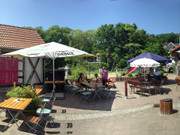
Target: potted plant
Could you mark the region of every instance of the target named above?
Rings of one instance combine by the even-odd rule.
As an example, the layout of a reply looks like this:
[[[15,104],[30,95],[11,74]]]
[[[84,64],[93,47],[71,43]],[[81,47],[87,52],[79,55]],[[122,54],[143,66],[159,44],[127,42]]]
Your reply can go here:
[[[7,92],[6,96],[10,98],[10,97],[21,98],[32,98],[32,100],[30,104],[26,109],[25,112],[30,113],[35,113],[36,110],[41,103],[41,99],[37,96],[35,92],[32,88],[31,86],[15,86],[17,87],[13,87],[10,89],[11,90]],[[9,116],[7,115],[6,115],[7,117]]]

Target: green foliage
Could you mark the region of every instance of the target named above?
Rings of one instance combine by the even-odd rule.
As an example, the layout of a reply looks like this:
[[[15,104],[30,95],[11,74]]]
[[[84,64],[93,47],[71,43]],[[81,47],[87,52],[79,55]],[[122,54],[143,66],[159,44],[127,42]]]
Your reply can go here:
[[[161,44],[157,43],[151,43],[147,45],[147,47],[142,51],[145,52],[151,52],[159,55],[163,55],[167,56],[168,54],[167,50],[165,50]]]
[[[40,36],[45,40],[46,35],[46,31],[41,27],[36,27],[36,29]]]
[[[30,98],[35,96],[35,93],[30,86],[21,86],[23,87],[18,86],[16,87],[12,87],[10,91],[8,92],[7,92],[6,96],[11,97],[19,97],[26,98]]]
[[[65,44],[69,44],[69,38],[71,30],[70,28],[62,27],[58,27],[60,26],[56,25],[51,27],[46,31],[46,34],[44,38],[45,42],[50,42],[54,41],[55,42],[59,42]]]
[[[75,66],[71,68],[71,79],[73,80],[77,80],[79,76],[80,73],[87,73],[87,69],[83,66],[81,65],[77,65],[79,66]]]
[[[80,73],[84,73],[85,74],[89,77],[89,75],[97,73],[99,73],[99,69],[101,65],[98,63],[83,61],[79,62],[78,64],[71,66],[71,77],[69,77],[73,80],[77,80],[77,77],[78,79]]]
[[[36,28],[38,32],[44,40],[46,42],[51,42],[53,41],[63,43],[70,46],[86,51],[93,54],[99,54],[102,63],[106,63],[109,70],[112,70],[116,68],[123,68],[127,66],[127,60],[136,56],[144,52],[150,52],[158,54],[164,56],[168,56],[168,52],[164,49],[163,45],[170,42],[177,43],[178,41],[178,34],[174,33],[169,33],[156,35],[148,34],[145,30],[137,28],[136,24],[127,24],[119,23],[117,24],[106,24],[101,26],[95,30],[82,31],[80,30],[75,30],[65,27],[60,27],[56,25],[48,28],[49,29],[45,30],[41,27]],[[73,66],[80,66],[75,63],[80,62],[79,58],[66,58],[64,61]],[[55,62],[60,64],[60,61]]]
[[[18,87],[13,87],[10,89],[11,90],[7,92],[6,96],[9,97],[24,98],[32,98],[31,107],[31,109],[34,109],[38,107],[38,106],[41,102],[40,98],[36,96],[38,95],[35,94],[35,91],[29,86],[16,86]]]
[[[77,48],[81,49],[82,50],[86,51],[90,53],[93,51],[93,47],[95,40],[94,42],[95,32],[93,31],[88,31],[84,32],[79,30],[73,30],[75,31],[71,31],[70,36],[69,45],[74,47]]]
[[[120,59],[118,64],[118,68],[125,68],[127,65],[127,60],[123,59]]]
[[[166,33],[164,34],[160,34],[156,36],[156,40],[160,43],[168,43],[173,42],[174,43],[178,43],[179,35],[174,33]]]

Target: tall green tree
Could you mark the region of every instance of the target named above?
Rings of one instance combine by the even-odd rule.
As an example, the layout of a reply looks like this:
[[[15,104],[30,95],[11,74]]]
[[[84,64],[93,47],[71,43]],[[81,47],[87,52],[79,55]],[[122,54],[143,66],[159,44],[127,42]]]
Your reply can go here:
[[[94,39],[95,41],[94,37],[95,39],[95,31],[88,31],[84,32],[79,30],[73,30],[75,31],[71,31],[69,41],[69,45],[76,48],[86,51],[90,53],[94,52],[93,51],[93,46],[95,42]]]
[[[58,25],[54,25],[56,26],[53,26],[49,28],[48,29],[46,32],[46,34],[44,38],[45,42],[52,42],[52,41],[61,43],[66,44],[68,45],[69,43],[69,36],[71,35],[69,35],[71,31],[71,29],[66,27],[59,27]]]
[[[168,55],[167,50],[164,49],[163,44],[171,42],[176,43],[178,42],[179,34],[177,33],[168,33],[156,35],[148,34],[145,30],[137,28],[136,24],[129,24],[119,23],[117,24],[105,24],[94,30],[84,31],[78,30],[74,30],[67,27],[62,27],[55,25],[50,27],[46,30],[41,27],[37,27],[36,29],[41,36],[45,42],[51,42],[53,41],[65,44],[94,54],[99,54],[101,58],[101,62],[108,66],[109,69],[111,70],[115,68],[124,68],[127,64],[127,60],[136,56],[143,52],[150,52],[166,56]],[[65,60],[69,63],[76,64],[81,59],[73,58]]]

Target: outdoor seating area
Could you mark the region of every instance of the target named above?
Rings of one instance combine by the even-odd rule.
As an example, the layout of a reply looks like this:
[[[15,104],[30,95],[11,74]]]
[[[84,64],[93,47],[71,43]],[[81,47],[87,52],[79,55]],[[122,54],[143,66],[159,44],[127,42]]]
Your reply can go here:
[[[165,92],[163,86],[165,82],[162,82],[160,74],[157,74],[160,63],[156,61],[152,58],[146,58],[143,54],[143,58],[134,59],[130,64],[132,68],[127,71],[127,75],[125,80],[121,84],[117,77],[109,77],[107,69],[103,66],[100,70],[99,74],[94,74],[94,77],[88,78],[85,73],[80,73],[76,80],[67,79],[63,80],[56,80],[55,67],[55,59],[59,57],[67,57],[62,54],[57,54],[50,57],[53,63],[53,69],[52,76],[50,76],[51,80],[44,80],[44,84],[36,83],[32,84],[34,85],[20,86],[13,86],[11,90],[6,93],[7,98],[0,103],[0,107],[5,113],[8,117],[6,118],[10,119],[6,126],[6,130],[2,130],[5,132],[13,122],[17,125],[18,129],[27,132],[27,128],[29,129],[28,132],[35,133],[43,134],[46,132],[46,128],[51,127],[53,130],[54,125],[61,122],[54,122],[56,121],[64,115],[74,113],[73,110],[79,111],[85,113],[85,112],[102,111],[111,111],[118,108],[123,101],[124,97],[130,100],[129,96],[130,97],[135,94],[143,97],[152,96],[162,95],[165,93],[167,96],[172,90],[167,88]],[[57,43],[50,43],[28,48],[5,54],[6,55],[14,56],[19,55],[33,57],[45,57],[49,56],[46,51],[50,51],[49,53],[53,53],[58,51],[53,49],[45,49],[38,53],[30,55],[29,51],[33,51],[39,48],[51,48],[53,44],[61,49]],[[75,49],[78,53],[71,56],[82,55],[89,55],[88,53]],[[35,70],[37,69],[33,68],[35,75],[38,76]],[[67,47],[67,50],[73,50],[73,48]],[[16,121],[21,120],[21,125]],[[61,88],[56,86],[61,85]],[[63,44],[62,47],[66,48]],[[164,61],[168,61],[165,58]],[[32,79],[32,76],[28,77]]]
[[[6,126],[6,124],[1,125],[3,128],[1,132],[6,132],[14,124],[16,124],[18,130],[25,132],[39,134],[44,134],[46,128],[49,127],[53,130],[54,125],[57,124],[55,118],[59,115],[57,111],[53,109],[54,105],[59,106],[58,109],[64,108],[65,106],[60,102],[66,98],[65,96],[67,93],[67,97],[72,96],[77,97],[80,102],[85,101],[84,105],[89,104],[92,108],[88,107],[76,106],[72,105],[66,106],[68,109],[69,107],[76,108],[98,110],[111,110],[112,105],[115,98],[117,90],[113,89],[116,88],[115,83],[116,81],[112,79],[107,80],[103,86],[103,79],[95,77],[96,78],[86,79],[89,80],[85,83],[83,80],[82,82],[78,81],[74,82],[70,80],[64,82],[72,82],[65,84],[64,88],[63,93],[58,93],[55,91],[57,83],[58,84],[63,82],[61,81],[45,81],[43,86],[39,84],[27,85],[23,85],[21,86],[14,84],[14,86],[8,90],[5,94],[5,98],[0,103],[0,107],[4,113],[3,119],[7,119],[9,121]],[[46,86],[48,83],[53,85],[51,92],[47,93]],[[102,104],[103,101],[107,104],[101,107],[101,105],[91,105],[94,104]],[[58,98],[58,94],[64,94],[63,98]],[[67,110],[68,114],[70,112]],[[61,112],[66,112],[65,110]],[[67,103],[64,104],[68,105]]]
[[[53,128],[56,123],[55,116],[59,115],[55,109],[54,111],[54,105],[57,106],[61,106],[61,104],[62,98],[61,100],[57,99],[56,98],[52,92],[50,98],[46,97],[46,93],[42,92],[45,91],[41,85],[35,85],[33,90],[32,90],[35,94],[36,96],[41,98],[41,102],[38,106],[33,114],[27,112],[28,108],[32,105],[30,105],[33,99],[31,98],[19,98],[11,97],[6,99],[1,102],[0,103],[0,109],[2,109],[1,113],[3,112],[7,115],[2,119],[9,119],[7,123],[7,124],[0,125],[4,128],[0,130],[2,131],[0,132],[5,132],[14,124],[16,124],[18,130],[25,132],[33,133],[38,134],[44,134],[45,131],[44,131],[48,124],[48,127]],[[78,97],[81,102],[83,101],[92,102],[94,103],[98,101],[104,101],[104,99],[108,99],[115,98],[115,93],[109,89],[104,86],[99,87],[99,86],[94,89],[94,87],[88,86],[86,86],[83,88],[76,89],[76,92],[72,93],[71,92],[73,86],[72,85],[70,89],[66,89],[67,91],[67,95],[75,96]],[[114,97],[112,97],[112,94],[114,94]],[[18,122],[20,119],[21,123]]]
[[[12,112],[13,118],[6,124],[2,127],[7,129],[2,132],[7,132],[11,126],[15,124],[18,130],[22,132],[37,133],[43,133],[47,131],[49,126],[53,131],[53,126],[62,121],[59,121],[59,117],[62,117],[67,114],[75,114],[79,112],[80,114],[93,113],[93,111],[110,111],[115,110],[122,107],[120,106],[125,106],[126,102],[123,97],[125,87],[123,87],[124,82],[115,82],[117,89],[110,89],[107,87],[100,85],[95,88],[89,85],[82,87],[78,87],[77,85],[69,84],[65,85],[65,91],[66,98],[59,100],[55,98],[50,98],[45,97],[42,88],[42,86],[37,85],[34,86],[34,90],[37,89],[36,91],[42,90],[37,96],[41,97],[42,101],[41,105],[36,109],[35,115],[28,115],[25,110],[32,99],[28,99],[28,104],[25,99],[17,98],[10,98],[1,102],[0,105],[3,111],[9,110],[10,115]],[[145,78],[134,79],[128,79],[128,84],[127,88],[136,94],[140,91],[143,93],[150,93],[149,90],[150,88],[152,92],[156,86],[143,80]],[[164,96],[161,92],[160,94],[156,91],[155,95],[159,95]],[[147,103],[149,99],[146,99],[143,104]],[[131,97],[133,93],[129,92],[129,97]],[[16,110],[17,115],[11,110]],[[18,104],[23,104],[23,109],[21,109],[21,105]],[[141,100],[142,98],[137,98],[137,100]],[[153,99],[153,95],[149,97]],[[168,96],[170,94],[164,94]],[[130,98],[128,102],[132,100]],[[21,122],[16,122],[20,120]],[[142,95],[142,97],[146,94]],[[158,100],[159,98],[155,99]],[[2,115],[1,118],[2,120]]]
[[[162,84],[160,82],[156,81],[147,81],[142,78],[141,79],[139,78],[135,78],[131,79],[128,79],[126,82],[128,83],[132,93],[140,93],[145,95],[145,93],[149,95],[160,94],[161,94],[162,91],[161,90]]]
[[[61,40],[54,42],[54,40],[44,41],[36,31],[26,28],[2,25],[0,23],[0,37],[4,38],[0,43],[6,41],[8,46],[4,47],[0,59],[0,74],[0,134],[20,134],[35,134],[39,135],[54,134],[73,134],[75,130],[77,134],[81,128],[76,125],[79,121],[83,126],[83,123],[89,123],[85,129],[87,131],[92,119],[102,120],[108,123],[107,119],[115,118],[121,116],[131,113],[142,112],[146,109],[159,108],[160,115],[172,115],[179,112],[175,109],[180,105],[180,80],[179,76],[175,75],[175,65],[171,70],[172,72],[165,71],[165,67],[172,61],[169,57],[158,55],[143,49],[139,43],[135,45],[140,50],[133,54],[127,54],[134,52],[130,49],[134,47],[134,42],[126,44],[121,49],[106,48],[106,51],[95,51],[79,47],[85,51],[73,47],[74,42],[70,42],[66,45]],[[174,49],[175,56],[179,58],[179,50]],[[9,42],[12,38],[10,37],[15,37],[13,41],[19,37],[18,42]],[[6,30],[10,38],[1,34]],[[110,127],[114,127],[113,121],[109,121]],[[124,50],[121,56],[116,52]],[[73,33],[66,39],[74,38]],[[103,37],[103,41],[97,42],[100,44],[106,41]],[[12,48],[11,43],[15,44],[16,48]],[[17,36],[17,37],[12,34],[12,30]],[[134,29],[134,26],[128,30]],[[112,42],[117,41],[114,38]],[[100,31],[99,34],[104,33]],[[177,67],[177,71],[180,69]],[[60,129],[64,131],[63,133]]]
[[[33,105],[30,103],[32,103],[34,99],[30,98],[18,98],[10,97],[1,102],[0,103],[0,109],[2,109],[1,113],[4,112],[5,112],[6,116],[4,117],[9,120],[8,121],[6,125],[3,125],[4,128],[1,129],[2,132],[5,132],[14,122],[19,130],[24,130],[21,128],[23,124],[24,125],[25,125],[28,130],[29,128],[28,132],[37,133],[43,133],[45,128],[46,124],[50,122],[52,126],[54,122],[53,119],[53,118],[51,115],[54,102],[55,102],[55,98],[53,97],[51,97],[48,101],[46,100],[42,100],[42,102],[38,105],[39,107],[38,109],[37,107],[34,113],[29,112],[31,107],[29,107]],[[38,95],[42,92],[42,87],[38,86],[34,89],[35,94],[39,94]],[[18,121],[19,120],[23,121],[22,122],[19,126]],[[32,109],[31,111],[33,111]],[[30,109],[27,109],[28,108]]]

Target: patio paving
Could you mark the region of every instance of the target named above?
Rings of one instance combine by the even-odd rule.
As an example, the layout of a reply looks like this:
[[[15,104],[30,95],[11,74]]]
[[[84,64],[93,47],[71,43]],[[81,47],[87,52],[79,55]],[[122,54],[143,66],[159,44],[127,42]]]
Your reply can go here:
[[[168,116],[164,116],[159,113],[159,109],[157,108],[149,108],[149,109],[133,113],[121,115],[117,115],[109,117],[94,119],[79,121],[75,121],[73,122],[74,126],[72,130],[74,135],[110,135],[108,134],[117,135],[140,135],[138,134],[147,135],[178,135],[180,134],[180,130],[179,126],[180,122],[180,114],[178,113],[173,114]]]
[[[120,135],[140,135],[138,134],[149,135],[153,134],[162,135],[170,134],[175,135],[180,135],[180,129],[177,127],[180,123],[180,119],[179,121],[180,114],[179,112],[169,115],[164,116],[159,113],[159,108],[153,108],[153,104],[159,104],[160,99],[167,98],[173,98],[174,108],[180,111],[180,89],[176,89],[176,86],[172,80],[168,85],[163,85],[164,90],[171,90],[167,93],[149,96],[147,97],[129,93],[129,98],[127,99],[124,98],[124,82],[117,82],[117,93],[115,99],[102,100],[90,102],[83,101],[79,99],[79,97],[75,95],[67,94],[65,100],[57,100],[54,107],[57,111],[55,114],[56,122],[60,123],[60,127],[54,129],[44,129],[51,132],[49,133],[63,134],[67,134],[82,135],[86,134],[93,135],[91,134],[98,135],[107,135],[111,134],[116,135],[122,134]],[[14,133],[28,135],[29,133],[24,132],[17,130],[15,123],[8,130],[4,132],[0,132],[0,134],[12,134]],[[72,123],[74,128],[67,128],[67,123]],[[175,75],[170,75],[169,78],[174,79]],[[3,112],[0,116],[2,122],[3,116]],[[63,109],[66,109],[66,113],[62,113]],[[0,125],[3,123],[0,121]]]
[[[137,135],[141,134],[146,135],[179,135],[180,131],[179,125],[180,123],[180,114],[179,112],[169,115],[164,115],[160,114],[159,109],[160,108],[156,108],[150,107],[151,108],[147,108],[140,110],[138,110],[133,112],[121,113],[122,114],[117,113],[113,115],[109,115],[108,117],[104,116],[103,117],[87,119],[79,120],[69,120],[59,121],[55,121],[61,124],[59,128],[48,130],[50,129],[45,129],[47,133],[44,133],[48,135],[53,134],[61,134],[66,135],[64,134],[85,135],[110,135],[108,134],[117,135]],[[30,133],[28,133],[17,130],[17,128],[14,124],[12,127],[8,129],[5,133],[0,133],[1,134],[10,135],[14,134],[23,135],[30,135]],[[72,126],[68,128],[67,123],[72,123]],[[180,111],[180,106],[175,108],[178,109],[176,110]]]

